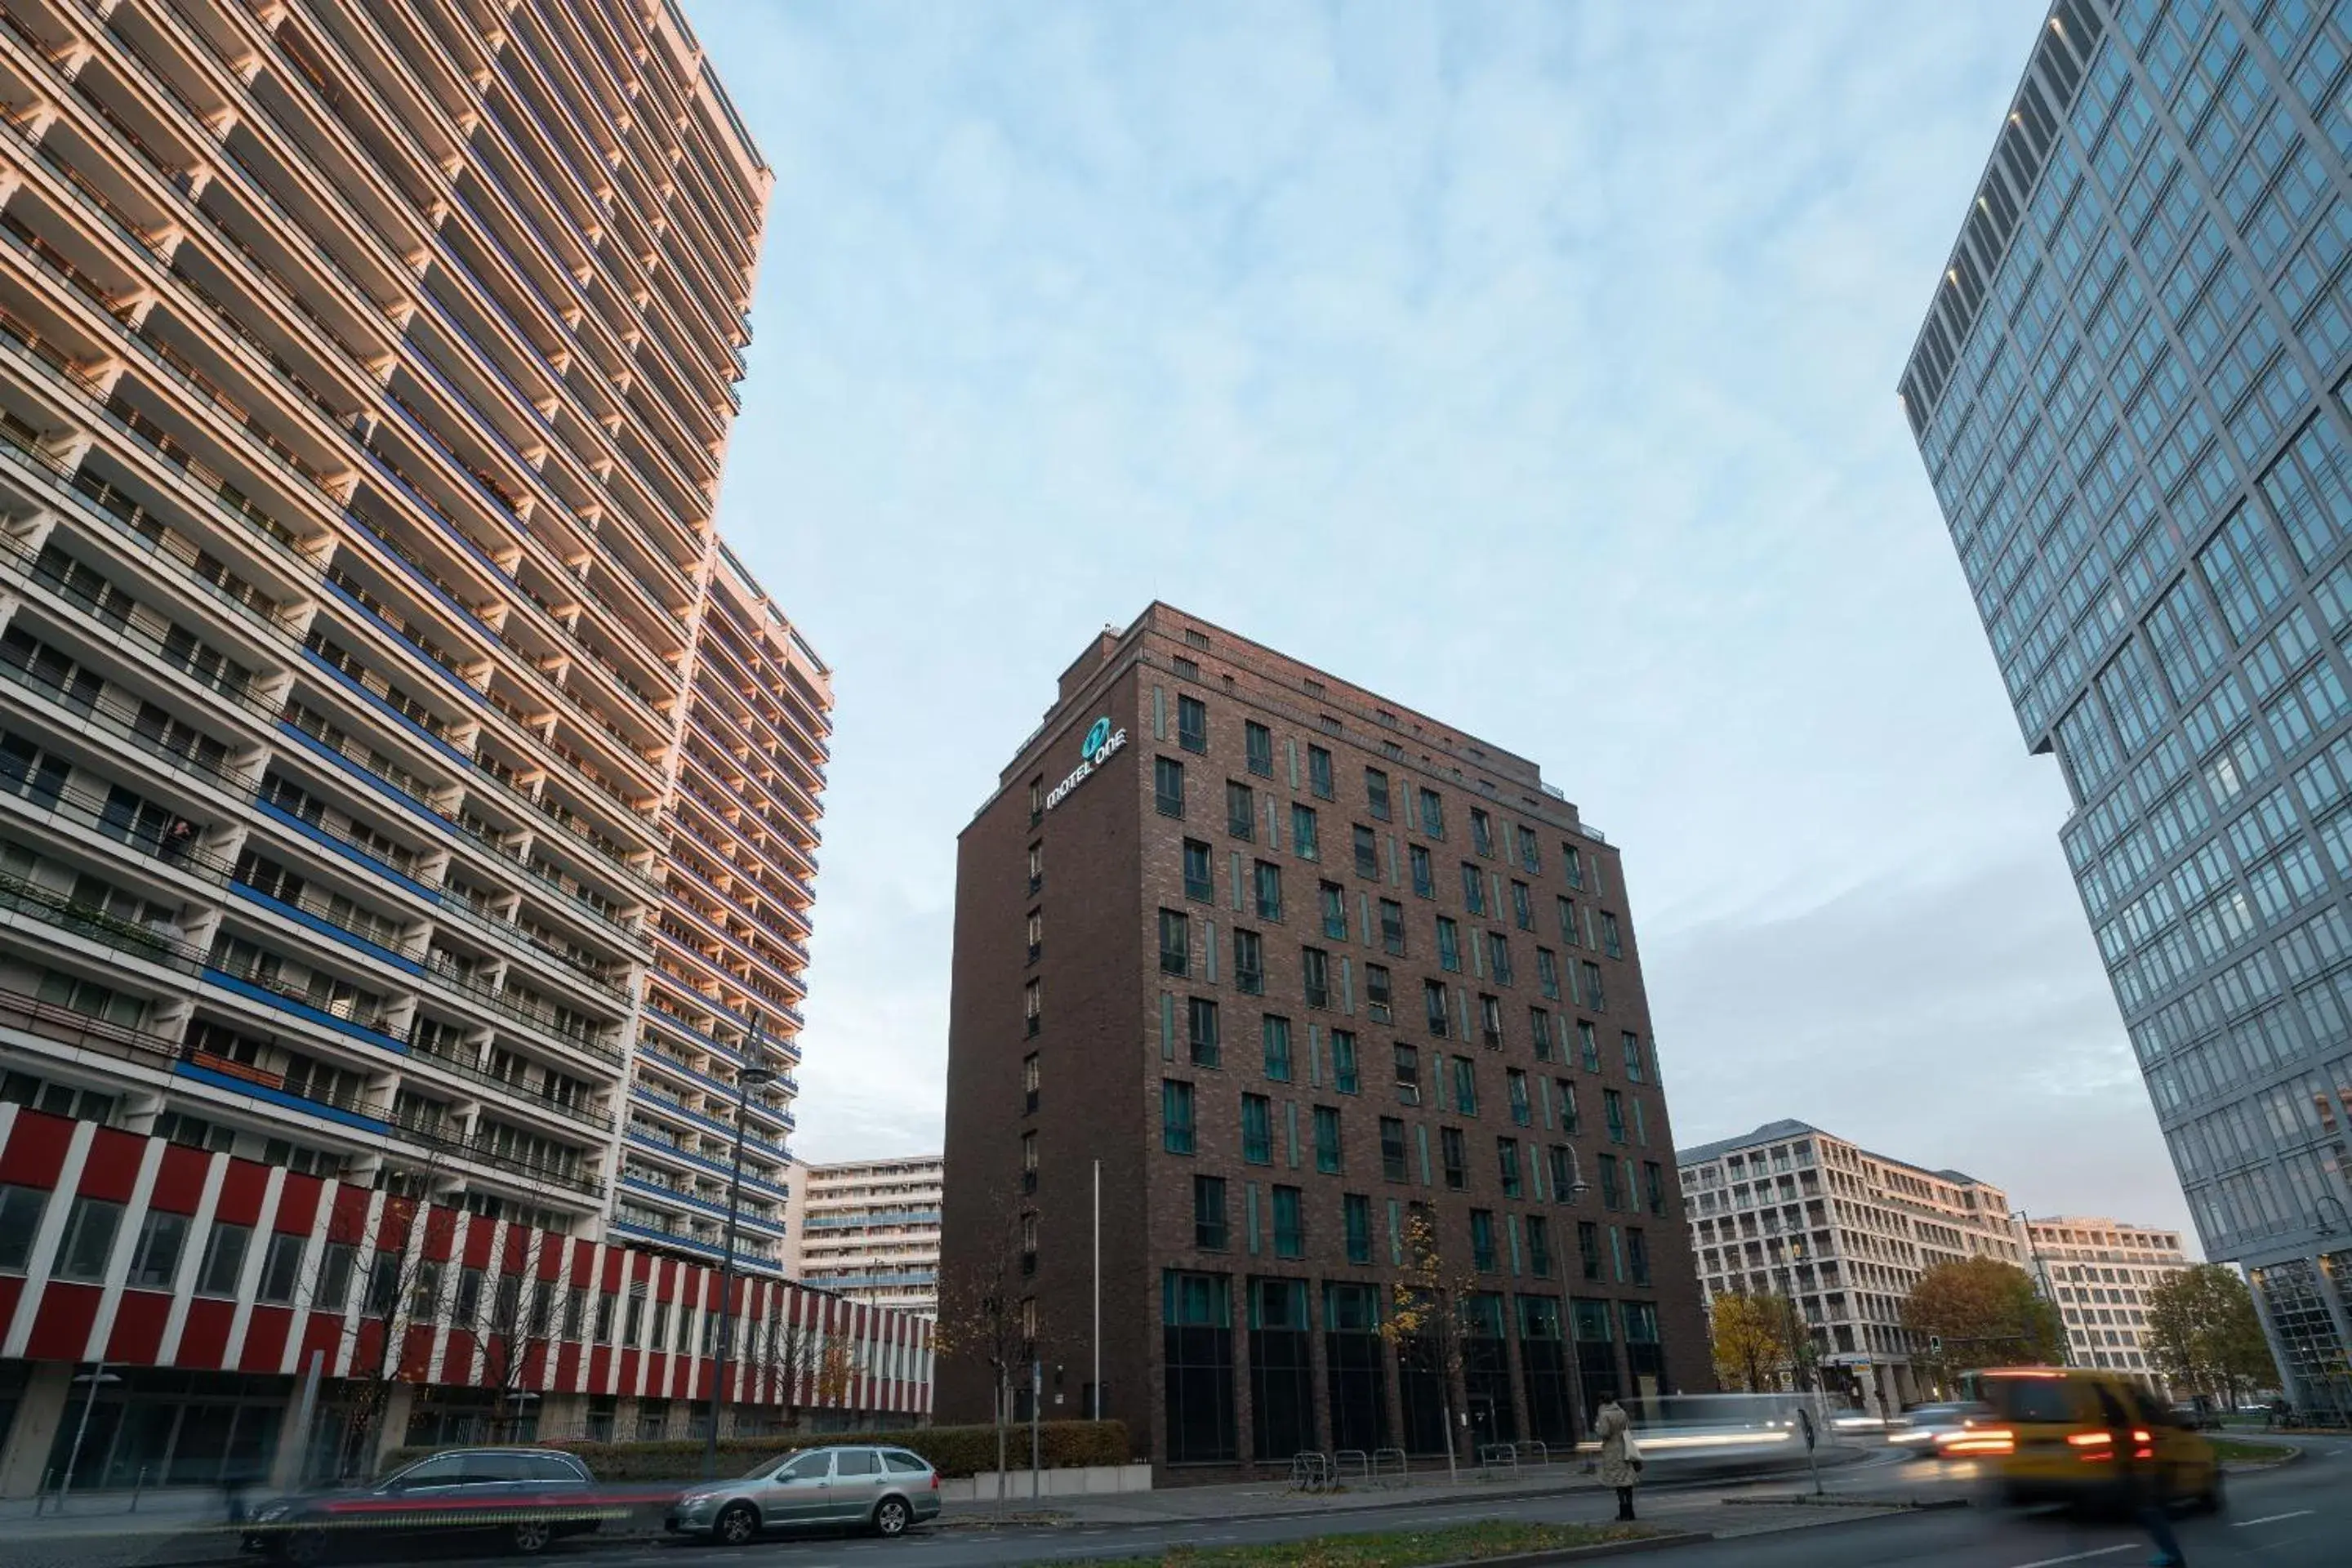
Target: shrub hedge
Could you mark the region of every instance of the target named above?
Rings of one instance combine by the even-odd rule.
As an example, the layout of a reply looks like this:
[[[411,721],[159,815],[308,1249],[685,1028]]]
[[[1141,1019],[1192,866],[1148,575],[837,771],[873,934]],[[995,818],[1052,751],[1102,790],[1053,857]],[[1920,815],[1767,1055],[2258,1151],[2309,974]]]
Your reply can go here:
[[[721,1438],[719,1444],[719,1474],[727,1478],[748,1472],[763,1458],[799,1448],[834,1444],[868,1444],[906,1447],[928,1459],[945,1478],[964,1478],[995,1468],[996,1430],[985,1425],[869,1432],[802,1433]],[[599,1479],[620,1481],[695,1480],[701,1479],[704,1445],[699,1439],[614,1443],[556,1440],[541,1445],[576,1454]],[[1040,1427],[1043,1463],[1049,1468],[1122,1465],[1131,1458],[1129,1434],[1123,1421],[1050,1421]],[[1013,1468],[1025,1468],[1030,1450],[1026,1426],[1007,1427],[1007,1463]],[[436,1446],[396,1448],[385,1458],[383,1474],[439,1450]]]

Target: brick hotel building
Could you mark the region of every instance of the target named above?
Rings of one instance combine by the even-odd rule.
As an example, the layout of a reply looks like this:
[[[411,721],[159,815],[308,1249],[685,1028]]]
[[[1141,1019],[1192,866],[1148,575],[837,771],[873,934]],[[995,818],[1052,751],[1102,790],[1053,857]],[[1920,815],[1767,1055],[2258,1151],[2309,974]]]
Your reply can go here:
[[[325,1184],[300,1212],[426,1200],[471,1236],[551,1236],[660,1289],[706,1289],[724,1220],[737,1062],[757,1027],[780,1074],[746,1110],[744,1267],[776,1275],[830,675],[713,535],[712,518],[770,174],[676,9],[663,0],[502,5],[485,0],[168,0],[124,5],[8,0],[0,21],[0,1097],[23,1108],[0,1157],[0,1386],[5,1487],[33,1483],[73,1360],[128,1363],[100,1408],[194,1407],[215,1399],[283,1408],[299,1335],[261,1332],[265,1305],[322,1288],[323,1244],[252,1183]],[[582,1397],[666,1400],[692,1391],[677,1362],[611,1355],[563,1373]],[[184,1479],[222,1460],[210,1429],[163,1437],[157,1462]],[[448,1295],[415,1300],[418,1327],[471,1343],[456,1269]],[[426,1391],[479,1386],[480,1357],[436,1353],[415,1373]],[[62,1152],[26,1129],[52,1116],[78,1124]],[[256,1224],[311,1243],[263,1245]]]
[[[1468,1416],[1470,1439],[1563,1441],[1604,1388],[1633,1395],[1713,1384],[1620,857],[1528,761],[1158,603],[1124,631],[1103,631],[1061,676],[1055,701],[961,837],[950,1027],[941,1315],[951,1328],[981,1290],[1006,1302],[1042,1363],[1050,1414],[1082,1415],[1094,1396],[1092,1179],[1100,1162],[1102,1411],[1124,1421],[1161,1468],[1283,1464],[1302,1448],[1445,1452],[1444,1407]],[[1463,1282],[1464,1373],[1448,1400],[1433,1357],[1380,1334],[1416,1209],[1433,1217],[1447,1280]],[[986,1418],[989,1369],[970,1356],[941,1367],[942,1418]]]

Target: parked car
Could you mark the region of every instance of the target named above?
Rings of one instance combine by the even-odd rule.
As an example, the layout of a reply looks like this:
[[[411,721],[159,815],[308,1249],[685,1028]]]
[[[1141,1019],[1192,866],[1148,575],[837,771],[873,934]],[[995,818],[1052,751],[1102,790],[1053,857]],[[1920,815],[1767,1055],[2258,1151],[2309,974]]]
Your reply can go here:
[[[1979,1418],[1990,1413],[1975,1402],[1950,1402],[1918,1405],[1898,1416],[1890,1425],[1887,1438],[1889,1445],[1926,1455],[1942,1456],[1952,1442],[1966,1436],[1971,1417]]]
[[[667,1513],[665,1527],[674,1533],[709,1538],[728,1545],[748,1544],[767,1531],[820,1527],[867,1528],[885,1537],[900,1536],[911,1524],[935,1519],[940,1509],[938,1472],[927,1460],[903,1448],[846,1445],[796,1450],[763,1463],[742,1479],[689,1487]]]
[[[1999,1444],[1993,1452],[2004,1496],[2012,1502],[2055,1500],[2099,1507],[2126,1507],[2133,1502],[2131,1469],[2142,1467],[2153,1474],[2162,1501],[2219,1512],[2224,1505],[2223,1475],[2213,1443],[2126,1377],[2094,1368],[1993,1368],[1977,1375],[1979,1390],[1999,1421],[1981,1436]]]
[[[495,1542],[521,1553],[537,1553],[560,1536],[594,1531],[620,1509],[600,1495],[593,1476],[578,1458],[559,1450],[532,1447],[487,1447],[441,1451],[367,1486],[291,1495],[262,1504],[249,1516],[242,1538],[243,1548],[303,1568],[345,1548],[373,1548],[388,1542],[406,1545],[442,1538],[479,1542]]]

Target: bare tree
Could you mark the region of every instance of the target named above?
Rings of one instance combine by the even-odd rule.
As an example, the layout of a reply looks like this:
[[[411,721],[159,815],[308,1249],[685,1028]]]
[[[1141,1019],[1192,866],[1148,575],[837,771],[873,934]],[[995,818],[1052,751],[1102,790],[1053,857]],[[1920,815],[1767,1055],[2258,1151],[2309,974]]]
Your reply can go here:
[[[541,1278],[546,1261],[562,1247],[562,1240],[534,1227],[509,1229],[503,1264],[491,1286],[479,1342],[483,1362],[483,1384],[493,1391],[492,1437],[496,1440],[513,1440],[520,1434],[524,1408],[535,1395],[525,1385],[538,1373],[543,1373],[543,1359],[552,1342],[561,1283]]]
[[[1002,1236],[981,1266],[942,1271],[934,1342],[939,1356],[981,1358],[990,1369],[992,1393],[992,1412],[996,1436],[998,1503],[1004,1503],[1008,1434],[1017,1373],[1036,1354],[1034,1308],[1021,1293],[1023,1258],[1034,1256],[1023,1251],[1021,1215],[1007,1194],[997,1194],[993,1226]]]
[[[796,1293],[790,1287],[779,1287],[771,1294],[769,1309],[763,1321],[753,1324],[747,1334],[743,1361],[756,1397],[772,1401],[780,1407],[786,1426],[797,1426],[804,1397],[817,1393],[816,1359],[819,1334],[800,1321]]]
[[[441,1267],[427,1260],[426,1230],[439,1214],[447,1224],[447,1214],[415,1197],[393,1193],[372,1215],[367,1206],[334,1210],[325,1234],[330,1254],[310,1282],[313,1297],[325,1289],[356,1293],[353,1355],[333,1403],[343,1430],[335,1469],[341,1476],[363,1475],[371,1467],[394,1384],[421,1380],[425,1369],[408,1353],[411,1331],[436,1321]],[[348,1263],[338,1263],[331,1255],[337,1247],[349,1248]]]

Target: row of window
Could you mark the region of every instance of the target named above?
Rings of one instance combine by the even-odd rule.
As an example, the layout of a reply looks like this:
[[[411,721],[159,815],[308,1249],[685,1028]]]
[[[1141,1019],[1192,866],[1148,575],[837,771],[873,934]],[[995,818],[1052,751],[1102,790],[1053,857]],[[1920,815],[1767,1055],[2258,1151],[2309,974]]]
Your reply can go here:
[[[1504,1265],[1499,1236],[1508,1236],[1512,1273],[1551,1279],[1555,1259],[1549,1219],[1540,1215],[1510,1215],[1508,1226],[1498,1226],[1496,1211],[1473,1207],[1467,1211],[1471,1268],[1480,1273],[1500,1272]],[[1303,1259],[1307,1255],[1306,1194],[1299,1187],[1275,1184],[1267,1186],[1265,1219],[1261,1226],[1255,1184],[1246,1184],[1245,1245],[1249,1254],[1269,1253],[1278,1259]],[[1230,1251],[1234,1243],[1227,1178],[1200,1174],[1192,1179],[1193,1246],[1201,1251]],[[1368,1194],[1341,1194],[1340,1220],[1348,1262],[1369,1267],[1374,1260],[1373,1200]],[[1612,1238],[1620,1248],[1620,1281],[1647,1287],[1653,1280],[1645,1233],[1640,1226],[1628,1226]],[[1576,1226],[1580,1278],[1591,1282],[1606,1279],[1601,1224],[1578,1220]]]
[[[1560,896],[1555,899],[1559,940],[1569,947],[1596,950],[1612,960],[1624,957],[1622,931],[1616,914]],[[1253,907],[1260,919],[1276,922],[1286,918],[1281,865],[1254,858],[1245,884],[1235,856],[1232,892],[1234,908]],[[1210,844],[1187,837],[1181,846],[1182,886],[1187,899],[1207,903],[1215,901],[1214,853]],[[1475,919],[1503,919],[1505,899],[1500,886],[1473,863],[1461,866],[1465,912]],[[1351,940],[1346,890],[1339,883],[1318,881],[1316,909],[1326,934],[1335,941]],[[1405,952],[1405,916],[1400,901],[1381,898],[1377,928],[1380,944],[1394,955]],[[1513,879],[1508,883],[1508,914],[1518,930],[1532,932],[1538,930],[1530,886]],[[1427,853],[1415,846],[1411,852],[1414,891],[1426,900],[1436,896]],[[1357,843],[1357,870],[1369,879],[1379,880],[1375,843],[1367,836]],[[1450,915],[1434,916],[1442,951],[1458,951],[1458,924]],[[1361,942],[1372,943],[1375,925],[1365,904],[1358,921]],[[1552,959],[1539,947],[1539,965],[1549,970]],[[1507,943],[1503,932],[1494,932],[1492,942]],[[1312,844],[1311,837],[1295,838],[1295,843]]]

